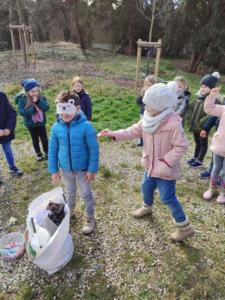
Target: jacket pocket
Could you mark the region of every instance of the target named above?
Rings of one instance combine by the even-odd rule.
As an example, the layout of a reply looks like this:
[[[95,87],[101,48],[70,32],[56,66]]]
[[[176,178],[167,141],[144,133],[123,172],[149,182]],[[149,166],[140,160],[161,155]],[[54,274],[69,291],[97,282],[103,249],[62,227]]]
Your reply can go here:
[[[170,167],[165,163],[167,162],[164,162],[159,159],[158,159],[155,164],[155,172],[159,178],[167,178],[167,177],[169,178],[173,176],[173,169],[175,169]]]
[[[141,162],[145,169],[148,170],[149,168],[149,154],[147,153],[143,153],[142,155]]]

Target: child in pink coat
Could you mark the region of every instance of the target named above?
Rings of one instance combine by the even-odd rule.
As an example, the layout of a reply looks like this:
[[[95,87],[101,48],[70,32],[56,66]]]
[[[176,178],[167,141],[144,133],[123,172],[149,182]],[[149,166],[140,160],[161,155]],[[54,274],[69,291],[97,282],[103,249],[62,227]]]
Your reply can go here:
[[[177,98],[175,94],[164,84],[158,83],[148,89],[145,94],[143,100],[146,107],[144,114],[143,119],[129,128],[116,131],[102,130],[100,135],[110,137],[117,141],[131,139],[143,138],[144,142],[143,148],[142,163],[145,169],[144,177],[142,187],[144,202],[142,207],[133,212],[133,216],[138,218],[152,213],[152,209],[154,197],[154,193],[157,187],[159,190],[161,199],[171,211],[177,229],[171,236],[173,241],[181,241],[194,235],[194,231],[190,225],[189,221],[183,210],[182,206],[176,196],[176,179],[178,178],[180,169],[179,162],[181,158],[188,148],[188,144],[182,126],[182,120],[173,110],[174,105],[176,104]]]
[[[203,195],[204,200],[210,200],[216,193],[216,183],[219,177],[220,170],[222,173],[222,178],[220,194],[217,198],[217,202],[220,204],[225,204],[225,106],[218,104],[214,104],[219,95],[219,88],[213,88],[210,93],[210,94],[206,99],[204,105],[204,109],[207,114],[215,116],[220,117],[220,120],[218,128],[212,139],[211,146],[210,148],[213,153],[213,167],[210,180],[209,188]]]

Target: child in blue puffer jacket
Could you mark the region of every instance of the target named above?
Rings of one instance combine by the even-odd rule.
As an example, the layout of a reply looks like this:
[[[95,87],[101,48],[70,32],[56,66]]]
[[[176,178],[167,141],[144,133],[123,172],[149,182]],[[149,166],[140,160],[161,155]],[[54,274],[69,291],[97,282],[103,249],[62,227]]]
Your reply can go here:
[[[56,184],[60,182],[61,176],[64,183],[71,217],[75,214],[75,207],[76,203],[75,199],[77,190],[76,183],[79,185],[81,196],[84,200],[86,208],[86,222],[82,230],[83,234],[88,234],[92,232],[95,226],[94,205],[94,200],[90,184],[90,181],[94,180],[96,174],[98,170],[99,154],[99,147],[95,130],[80,109],[80,97],[74,92],[67,91],[69,92],[61,92],[57,97],[56,101],[57,113],[59,116],[56,123],[52,126],[49,144],[49,152],[48,167],[49,171],[52,175],[52,181]]]

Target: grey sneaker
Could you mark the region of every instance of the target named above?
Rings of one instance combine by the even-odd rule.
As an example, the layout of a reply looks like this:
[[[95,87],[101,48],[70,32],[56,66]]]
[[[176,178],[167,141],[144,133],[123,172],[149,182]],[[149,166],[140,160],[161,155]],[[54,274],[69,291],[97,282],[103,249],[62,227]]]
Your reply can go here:
[[[93,217],[89,218],[88,219],[87,217],[86,222],[82,229],[82,233],[85,234],[89,234],[93,232],[95,225],[95,218]]]

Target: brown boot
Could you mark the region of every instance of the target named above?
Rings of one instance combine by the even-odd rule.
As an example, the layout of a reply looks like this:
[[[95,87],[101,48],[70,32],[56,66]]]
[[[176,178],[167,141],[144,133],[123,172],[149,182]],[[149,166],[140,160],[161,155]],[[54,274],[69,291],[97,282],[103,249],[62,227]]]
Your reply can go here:
[[[191,228],[190,224],[186,224],[188,225],[185,225],[181,227],[177,227],[176,231],[175,232],[171,234],[171,237],[174,242],[178,242],[182,241],[187,238],[190,237],[194,236],[194,231],[192,227]]]
[[[93,232],[95,225],[95,218],[93,217],[87,217],[86,222],[83,227],[82,229],[82,233],[85,234],[89,234]]]
[[[146,215],[151,214],[152,214],[152,207],[150,206],[142,206],[142,207],[136,210],[132,213],[132,216],[136,218],[140,218]]]

